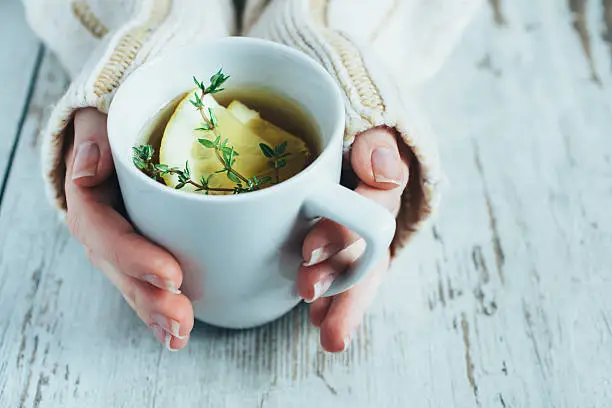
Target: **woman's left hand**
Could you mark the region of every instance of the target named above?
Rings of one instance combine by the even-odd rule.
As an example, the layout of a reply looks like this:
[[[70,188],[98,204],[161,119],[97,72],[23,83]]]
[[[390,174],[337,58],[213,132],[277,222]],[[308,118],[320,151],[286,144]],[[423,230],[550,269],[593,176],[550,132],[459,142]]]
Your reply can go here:
[[[380,262],[361,282],[348,291],[332,297],[320,297],[328,290],[336,276],[344,271],[362,254],[365,245],[358,235],[341,225],[327,219],[321,221],[307,236],[303,245],[303,254],[304,264],[298,272],[298,291],[301,297],[311,304],[310,319],[315,326],[320,327],[320,339],[322,347],[329,352],[341,352],[349,347],[352,335],[361,323],[364,314],[371,303],[389,266],[390,260],[390,251]],[[400,208],[402,194],[409,180],[409,158],[400,153],[396,132],[386,127],[378,127],[358,135],[352,147],[351,156],[351,167],[359,179],[356,192],[376,202],[396,215]]]

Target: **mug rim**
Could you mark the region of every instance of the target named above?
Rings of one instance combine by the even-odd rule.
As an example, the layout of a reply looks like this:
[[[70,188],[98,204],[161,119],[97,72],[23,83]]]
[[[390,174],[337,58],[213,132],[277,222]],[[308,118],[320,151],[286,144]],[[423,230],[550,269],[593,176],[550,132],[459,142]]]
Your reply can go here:
[[[124,167],[140,181],[160,191],[180,198],[205,202],[232,202],[257,200],[278,193],[306,180],[330,155],[330,146],[336,138],[342,138],[344,134],[345,120],[346,116],[343,97],[337,83],[322,65],[306,54],[283,44],[263,39],[256,38],[231,36],[183,47],[175,51],[163,54],[145,63],[136,69],[119,87],[109,109],[107,129],[112,155],[116,157],[115,166],[120,165]],[[147,176],[134,165],[131,160],[125,157],[126,152],[119,152],[115,146],[113,135],[120,132],[111,131],[121,126],[117,122],[113,113],[118,105],[115,101],[129,98],[127,85],[137,80],[143,74],[154,70],[167,60],[180,60],[181,56],[192,53],[205,47],[233,46],[237,44],[258,47],[283,53],[294,58],[307,67],[318,74],[323,81],[327,82],[325,88],[330,90],[330,95],[333,99],[332,104],[338,113],[330,139],[316,158],[308,167],[289,179],[273,186],[243,194],[211,195],[200,194],[179,190],[158,182]]]

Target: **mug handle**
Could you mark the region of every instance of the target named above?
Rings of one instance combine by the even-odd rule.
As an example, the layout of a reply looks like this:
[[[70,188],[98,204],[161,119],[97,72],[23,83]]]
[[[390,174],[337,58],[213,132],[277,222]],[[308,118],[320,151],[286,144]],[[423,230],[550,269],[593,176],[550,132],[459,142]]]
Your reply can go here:
[[[367,275],[378,263],[388,249],[395,234],[396,222],[394,217],[388,210],[366,198],[338,184],[329,183],[315,190],[313,194],[305,200],[304,211],[307,218],[323,217],[343,225],[359,235],[366,242],[366,249],[350,270],[337,277],[330,288],[323,296],[328,297],[347,291]]]

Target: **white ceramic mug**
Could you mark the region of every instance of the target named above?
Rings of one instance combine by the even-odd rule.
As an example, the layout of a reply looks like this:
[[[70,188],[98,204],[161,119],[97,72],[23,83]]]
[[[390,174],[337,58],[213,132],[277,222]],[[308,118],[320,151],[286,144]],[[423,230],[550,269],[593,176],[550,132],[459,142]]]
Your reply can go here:
[[[385,254],[395,232],[395,220],[388,211],[354,192],[339,185],[345,120],[343,98],[335,82],[321,66],[304,54],[281,45],[261,40],[235,37],[190,47],[163,56],[140,67],[120,87],[111,105],[108,122],[108,133],[120,186],[128,215],[135,226],[142,234],[167,249],[178,259],[184,274],[182,290],[193,302],[196,318],[213,325],[231,328],[245,328],[260,325],[280,317],[300,302],[296,288],[296,274],[302,260],[301,249],[305,235],[319,217],[329,218],[357,232],[367,243],[365,252],[351,270],[336,279],[326,296],[346,291],[364,277]],[[132,162],[132,147],[140,143],[144,125],[177,96],[193,88],[192,76],[207,77],[221,67],[232,76],[227,88],[260,86],[298,102],[315,121],[320,133],[322,150],[320,155],[306,170],[277,186],[236,196],[207,196],[175,190],[152,180],[139,171]]]

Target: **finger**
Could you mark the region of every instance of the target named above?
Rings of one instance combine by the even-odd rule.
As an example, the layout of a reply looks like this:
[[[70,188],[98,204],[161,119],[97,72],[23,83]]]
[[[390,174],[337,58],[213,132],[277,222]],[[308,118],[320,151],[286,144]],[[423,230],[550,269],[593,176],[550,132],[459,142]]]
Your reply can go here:
[[[322,262],[330,258],[340,251],[351,245],[359,239],[359,235],[342,225],[328,219],[324,219],[317,224],[309,233],[306,237],[303,244],[302,253],[305,266],[312,266]],[[359,194],[377,203],[387,209],[396,216],[398,212],[401,204],[402,189],[383,190],[361,183],[355,191]]]
[[[319,327],[324,320],[326,316],[332,301],[331,296],[326,298],[322,298],[318,299],[311,304],[310,309],[310,318],[311,322],[315,327]]]
[[[322,347],[329,352],[338,352],[345,351],[350,345],[353,334],[361,323],[365,312],[371,304],[378,290],[381,281],[388,268],[389,257],[388,254],[363,281],[348,291],[335,296],[320,327],[320,339]]]
[[[306,267],[312,266],[322,262],[330,258],[354,242],[359,239],[359,235],[348,228],[340,224],[328,219],[323,219],[309,232],[304,241],[302,251],[303,260]]]
[[[175,295],[152,286],[130,277],[120,272],[111,264],[93,255],[91,257],[92,263],[106,275],[122,294],[126,301],[146,325],[150,327],[155,337],[169,350],[178,350],[186,345],[194,324],[194,317],[192,304],[185,295]]]
[[[76,186],[70,179],[66,181],[66,193],[68,205],[68,224],[71,231],[78,241],[88,248],[98,257],[110,263],[117,269],[130,276],[175,294],[180,293],[179,289],[182,283],[182,271],[177,261],[166,251],[147,240],[135,232],[132,226],[111,207],[97,200],[94,189]]]
[[[168,350],[174,352],[179,350],[185,347],[188,343],[190,336],[187,336],[183,338],[178,338],[171,335],[159,326],[154,324],[151,327],[153,334],[158,341]]]
[[[297,281],[298,294],[308,303],[311,303],[318,299],[327,292],[338,275],[343,272],[359,258],[363,253],[365,249],[365,242],[361,239],[354,242],[354,243],[324,262],[309,267],[303,266],[298,270]]]
[[[395,131],[386,127],[377,127],[358,135],[351,149],[351,165],[353,170],[361,181],[370,186],[385,190],[394,189],[403,190],[408,182],[409,174],[409,170],[407,162],[401,157],[398,145],[397,137]]]
[[[92,108],[88,108],[77,111],[74,121],[74,156],[73,161],[67,164],[69,171],[68,177],[73,180],[78,185],[88,187],[94,186],[99,184],[106,180],[113,171],[114,167],[107,134],[107,116]]]

